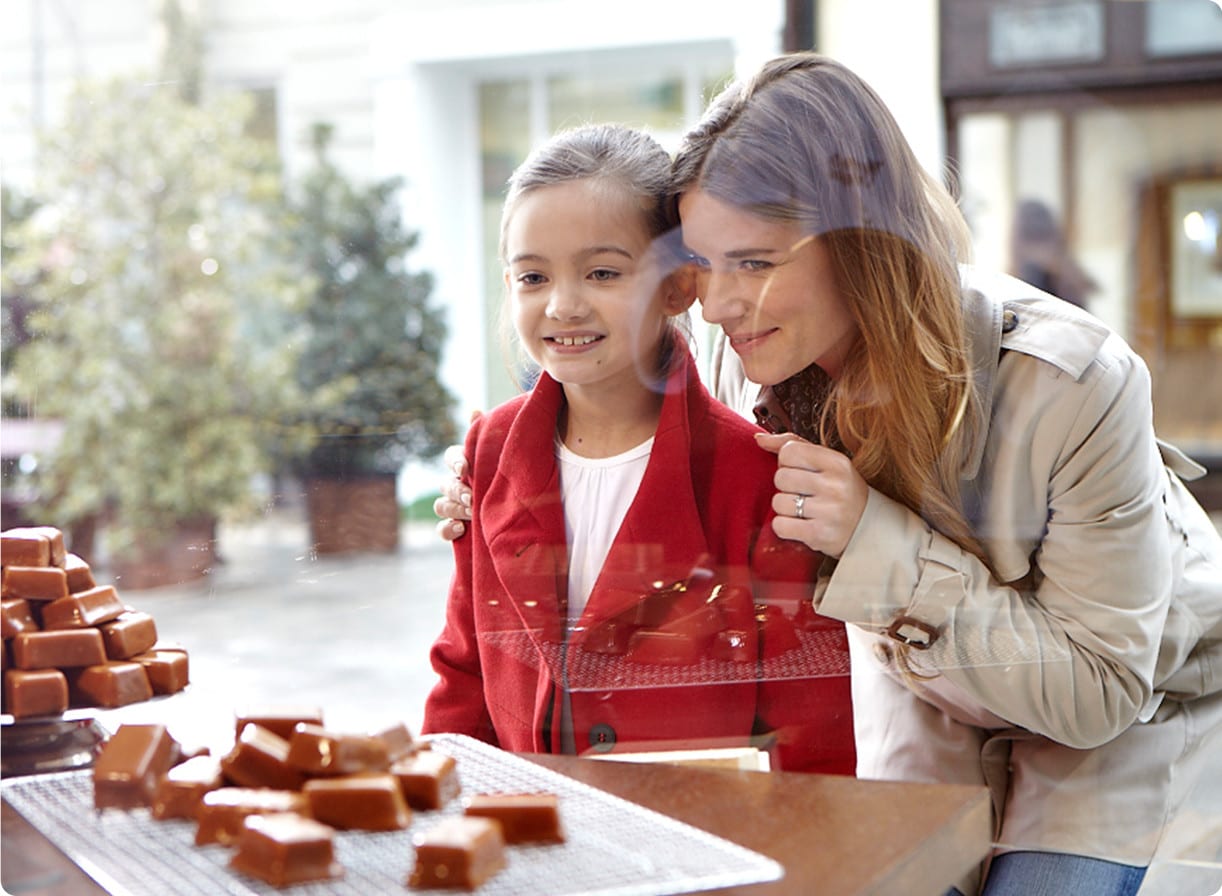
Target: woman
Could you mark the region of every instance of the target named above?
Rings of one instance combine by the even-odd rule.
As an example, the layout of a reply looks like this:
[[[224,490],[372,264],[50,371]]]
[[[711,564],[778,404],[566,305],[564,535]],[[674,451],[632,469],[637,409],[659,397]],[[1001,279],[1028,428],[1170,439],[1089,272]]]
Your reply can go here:
[[[704,318],[723,327],[730,348],[717,372],[718,397],[797,434],[765,438],[779,458],[776,531],[828,556],[813,598],[819,613],[850,622],[859,776],[988,784],[994,796],[999,854],[989,871],[984,893],[1134,893],[1222,718],[1222,542],[1179,478],[1200,469],[1154,437],[1148,371],[1133,351],[1099,322],[1010,278],[963,271],[967,230],[951,199],[921,168],[882,102],[860,79],[833,61],[806,53],[777,59],[718,97],[678,152],[675,186],[686,244],[703,273],[699,288]]]
[[[774,529],[826,555],[812,599],[820,614],[849,622],[858,767],[862,777],[986,784],[994,797],[997,854],[981,874],[958,884],[961,894],[1132,894],[1222,729],[1222,540],[1179,479],[1201,469],[1154,436],[1148,370],[1122,339],[1084,312],[1004,275],[989,276],[966,268],[967,229],[951,198],[921,168],[887,109],[869,87],[841,65],[811,53],[776,58],[717,98],[677,153],[676,196],[686,244],[700,270],[701,313],[726,336],[715,370],[717,396],[781,434],[760,437],[779,457]]]

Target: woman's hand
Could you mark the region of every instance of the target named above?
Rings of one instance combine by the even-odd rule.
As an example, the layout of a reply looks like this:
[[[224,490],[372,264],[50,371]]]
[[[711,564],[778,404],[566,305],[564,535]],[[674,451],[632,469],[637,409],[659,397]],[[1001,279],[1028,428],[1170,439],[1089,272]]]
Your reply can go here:
[[[471,520],[471,490],[462,480],[466,473],[467,462],[463,455],[463,445],[452,445],[446,449],[443,456],[444,462],[453,474],[452,478],[447,479],[440,485],[442,496],[436,499],[433,506],[434,512],[440,519],[436,526],[436,532],[444,541],[453,541],[462,536],[466,530],[464,520]]]
[[[771,524],[777,536],[802,542],[812,549],[834,558],[841,556],[863,515],[868,495],[868,486],[844,453],[805,441],[793,434],[756,434],[758,445],[778,456],[778,468],[773,480],[778,492],[771,501],[776,515]]]

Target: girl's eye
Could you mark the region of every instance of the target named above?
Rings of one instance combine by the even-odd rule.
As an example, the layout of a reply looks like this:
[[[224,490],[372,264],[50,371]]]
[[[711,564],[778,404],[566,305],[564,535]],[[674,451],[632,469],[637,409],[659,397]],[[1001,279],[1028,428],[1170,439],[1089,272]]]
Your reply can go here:
[[[527,272],[521,274],[516,278],[518,282],[524,285],[531,286],[538,285],[545,282],[545,276],[536,272]]]
[[[619,276],[619,272],[612,269],[603,269],[594,269],[590,274],[591,279],[598,281],[607,281],[615,279]]]

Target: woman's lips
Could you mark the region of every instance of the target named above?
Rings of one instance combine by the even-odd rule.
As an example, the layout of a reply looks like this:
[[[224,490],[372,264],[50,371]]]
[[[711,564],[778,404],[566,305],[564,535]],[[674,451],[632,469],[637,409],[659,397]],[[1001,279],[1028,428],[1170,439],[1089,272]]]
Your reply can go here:
[[[731,347],[740,355],[751,352],[765,341],[771,335],[776,332],[776,328],[766,330],[732,335],[728,336]]]

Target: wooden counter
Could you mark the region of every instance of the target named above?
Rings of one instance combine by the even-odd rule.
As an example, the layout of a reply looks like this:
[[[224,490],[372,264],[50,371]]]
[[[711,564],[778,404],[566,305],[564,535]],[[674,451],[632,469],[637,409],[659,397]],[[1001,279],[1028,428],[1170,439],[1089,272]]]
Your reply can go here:
[[[715,891],[723,896],[791,896],[798,893],[841,894],[894,894],[938,896],[987,854],[991,843],[988,795],[984,788],[863,781],[830,776],[722,770],[664,765],[599,761],[558,756],[528,756],[541,765],[734,842],[775,859],[785,867],[785,878],[778,882]],[[98,896],[107,892],[84,874],[5,802],[0,820],[0,866],[4,891],[23,896]]]

